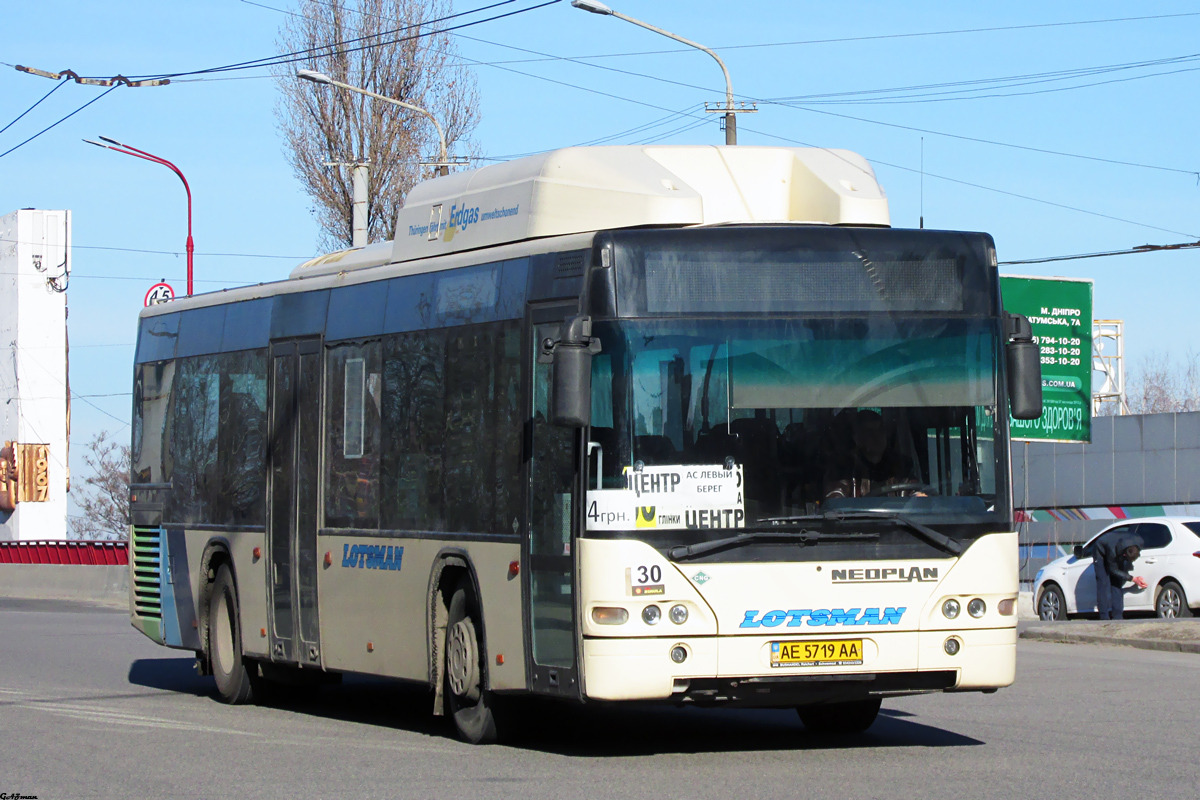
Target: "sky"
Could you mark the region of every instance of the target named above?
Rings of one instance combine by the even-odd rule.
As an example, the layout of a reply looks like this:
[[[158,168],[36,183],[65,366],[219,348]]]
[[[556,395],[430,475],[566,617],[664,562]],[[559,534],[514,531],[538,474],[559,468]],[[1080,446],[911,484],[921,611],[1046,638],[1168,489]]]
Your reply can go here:
[[[1200,240],[1200,104],[1200,8],[1190,2],[1003,3],[770,0],[735,5],[715,0],[623,0],[613,8],[718,50],[730,71],[736,99],[758,103],[758,112],[739,117],[739,144],[837,147],[859,152],[871,161],[889,197],[893,226],[937,228],[986,231],[995,237],[1001,262]],[[277,86],[264,70],[250,70],[156,87],[106,89],[67,83],[0,135],[1,154],[94,99],[94,103],[0,159],[0,215],[25,207],[73,210],[74,268],[69,294],[73,405],[72,470],[80,476],[82,445],[102,429],[127,439],[136,317],[148,287],[164,277],[183,293],[186,205],[181,183],[164,168],[85,144],[81,139],[108,136],[165,157],[181,167],[193,189],[196,292],[285,277],[296,264],[317,253],[318,230],[304,191],[289,168],[275,118]],[[703,103],[724,100],[723,76],[711,57],[618,19],[585,13],[561,1],[455,32],[458,51],[479,82],[482,118],[473,138],[480,154],[499,159],[612,137],[611,143],[722,144],[716,116],[699,113]],[[0,12],[0,127],[7,125],[56,85],[12,68],[16,64],[96,76],[162,74],[192,71],[270,56],[295,0],[95,3],[66,0],[55,4],[5,3]],[[1094,279],[1094,318],[1125,320],[1127,364],[1132,371],[1154,356],[1183,360],[1196,342],[1199,249],[1008,267],[1005,273]],[[455,21],[469,21],[536,6],[545,0],[520,0]],[[455,1],[456,12],[479,8],[496,0]]]

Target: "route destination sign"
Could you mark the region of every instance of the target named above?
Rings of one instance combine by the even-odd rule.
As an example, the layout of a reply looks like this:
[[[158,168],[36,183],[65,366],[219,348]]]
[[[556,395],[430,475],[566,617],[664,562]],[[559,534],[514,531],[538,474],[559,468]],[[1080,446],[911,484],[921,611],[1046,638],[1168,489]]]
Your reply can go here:
[[[1018,276],[1000,276],[1004,310],[1022,314],[1029,318],[1035,342],[1040,346],[1044,408],[1043,416],[1036,420],[1010,420],[1011,437],[1015,440],[1089,442],[1091,415],[1093,282],[1087,279],[1045,278]]]

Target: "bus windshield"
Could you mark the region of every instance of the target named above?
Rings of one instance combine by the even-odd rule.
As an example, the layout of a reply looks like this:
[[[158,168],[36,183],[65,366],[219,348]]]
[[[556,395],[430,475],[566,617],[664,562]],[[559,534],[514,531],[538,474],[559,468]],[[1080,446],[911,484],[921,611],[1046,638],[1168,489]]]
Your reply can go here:
[[[1008,518],[1002,442],[997,441],[997,427],[999,333],[995,320],[879,315],[852,318],[627,320],[595,323],[603,349],[593,360],[592,411],[589,446],[592,494],[604,502],[592,509],[598,514],[621,500],[635,502],[635,520],[624,527],[720,529],[778,524],[781,518],[845,511],[895,512],[931,524],[1000,523]],[[626,520],[588,517],[592,528],[619,529]]]

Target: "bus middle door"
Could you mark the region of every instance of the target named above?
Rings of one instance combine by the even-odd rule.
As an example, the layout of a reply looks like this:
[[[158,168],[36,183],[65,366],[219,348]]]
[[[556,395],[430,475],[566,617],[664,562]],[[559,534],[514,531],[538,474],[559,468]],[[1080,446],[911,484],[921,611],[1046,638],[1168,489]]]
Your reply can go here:
[[[317,600],[317,529],[322,358],[320,338],[271,342],[271,413],[269,447],[269,488],[268,551],[271,565],[268,571],[272,661],[310,666],[321,665]]]
[[[561,324],[567,315],[577,313],[577,304],[530,307],[529,320],[532,337],[529,359],[532,369],[530,418],[527,431],[529,526],[522,554],[527,565],[528,631],[527,639],[530,688],[535,693],[579,698],[581,694],[577,656],[575,541],[581,504],[579,493],[579,431],[550,424],[549,402],[552,365],[538,358],[541,343],[545,338],[558,339]]]

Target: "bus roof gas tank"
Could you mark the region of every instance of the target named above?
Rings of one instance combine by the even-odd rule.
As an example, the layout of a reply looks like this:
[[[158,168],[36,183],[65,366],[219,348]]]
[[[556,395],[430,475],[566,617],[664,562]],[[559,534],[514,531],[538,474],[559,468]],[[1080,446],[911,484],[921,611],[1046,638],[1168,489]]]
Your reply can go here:
[[[566,148],[430,180],[413,187],[398,218],[391,260],[404,261],[540,237],[640,226],[677,226],[793,222],[844,225],[889,226],[887,198],[868,161],[853,152],[832,149],[729,146],[615,146]]]

